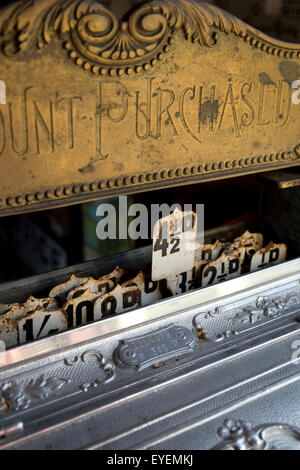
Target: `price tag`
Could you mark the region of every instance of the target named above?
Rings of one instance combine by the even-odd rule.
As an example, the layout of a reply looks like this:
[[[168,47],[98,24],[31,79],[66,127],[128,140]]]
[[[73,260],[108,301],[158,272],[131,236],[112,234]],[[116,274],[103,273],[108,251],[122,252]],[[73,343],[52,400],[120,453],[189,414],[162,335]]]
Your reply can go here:
[[[58,299],[61,305],[63,305],[66,300],[67,294],[72,290],[86,283],[89,279],[88,277],[80,278],[74,275],[72,275],[69,280],[61,284],[54,287],[50,292],[49,297],[52,298]]]
[[[233,244],[235,248],[242,246],[253,248],[257,251],[258,250],[262,249],[263,245],[263,235],[260,233],[251,233],[247,230],[244,234],[234,240]]]
[[[194,263],[193,269],[182,273],[177,277],[176,295],[179,295],[199,287],[201,282],[202,276],[203,271],[207,264],[208,264],[206,260],[195,260]]]
[[[38,308],[30,314],[23,318],[17,321],[18,325],[19,344],[23,344],[30,341],[47,337],[47,336],[51,336],[60,332],[67,330],[67,319],[65,314],[60,310],[53,311],[49,311]]]
[[[31,295],[26,302],[22,304],[13,304],[9,310],[5,313],[4,306],[0,320],[0,338],[5,344],[7,348],[15,346],[19,343],[20,332],[18,322],[25,318],[27,319],[30,314],[38,310],[42,311],[44,316],[51,315],[53,310],[57,308],[57,304],[56,300],[52,298],[37,299]],[[22,333],[21,335],[23,339]]]
[[[110,280],[110,279],[97,281],[96,279],[90,278],[86,283],[70,291],[67,296],[66,300],[69,301],[78,297],[84,293],[85,291],[89,291],[93,293],[99,293],[104,295],[105,294],[111,291],[115,288],[115,284],[114,281]]]
[[[197,216],[194,212],[182,212],[177,207],[172,214],[157,221],[154,227],[153,236],[152,265],[152,280],[155,281],[163,279],[167,279],[169,288],[174,295],[176,294],[176,287],[177,281],[176,277],[182,273],[193,269],[194,263],[194,258],[196,246]]]
[[[240,276],[241,272],[241,261],[239,256],[234,254],[228,255],[222,254],[217,260],[210,263],[204,268],[202,278],[202,287],[207,287]]]
[[[216,243],[214,244],[200,245],[197,246],[195,255],[195,259],[198,260],[204,260],[209,262],[214,261],[220,256],[221,252],[225,247],[225,244],[220,242],[221,241],[216,241]]]
[[[94,321],[94,304],[95,300],[104,295],[101,291],[96,293],[92,292],[87,289],[79,296],[72,299],[65,303],[62,309],[67,314],[68,322],[68,328],[80,326]]]
[[[275,244],[272,242],[264,248],[256,252],[253,256],[251,260],[250,272],[254,272],[265,268],[271,266],[284,262],[286,258],[287,248],[286,244]]]
[[[147,306],[161,299],[162,298],[162,294],[160,290],[160,283],[156,281],[153,281],[149,278],[141,271],[135,278],[123,284],[121,288],[133,287],[137,287],[141,293],[141,307]]]
[[[118,285],[112,292],[100,297],[95,301],[94,306],[94,320],[97,321],[104,317],[111,316],[122,313],[132,310],[141,306],[141,292],[139,288],[135,286],[127,287],[126,288]]]

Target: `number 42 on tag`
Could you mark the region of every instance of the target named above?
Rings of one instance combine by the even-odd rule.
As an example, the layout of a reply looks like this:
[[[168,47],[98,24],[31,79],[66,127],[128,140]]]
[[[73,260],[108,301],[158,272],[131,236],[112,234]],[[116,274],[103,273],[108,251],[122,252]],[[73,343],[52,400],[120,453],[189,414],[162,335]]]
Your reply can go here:
[[[197,215],[193,212],[182,212],[177,207],[172,214],[157,221],[154,227],[153,234],[152,265],[152,280],[155,281],[163,279],[167,279],[167,285],[174,296],[176,293],[177,276],[184,272],[192,269],[194,264],[194,260],[196,245],[197,223]]]

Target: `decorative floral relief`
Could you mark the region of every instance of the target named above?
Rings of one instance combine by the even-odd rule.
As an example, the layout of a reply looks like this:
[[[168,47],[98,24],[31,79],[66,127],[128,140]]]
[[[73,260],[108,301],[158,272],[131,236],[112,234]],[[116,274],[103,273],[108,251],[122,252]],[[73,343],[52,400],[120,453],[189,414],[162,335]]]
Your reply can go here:
[[[45,378],[43,375],[37,379],[31,379],[28,383],[24,382],[21,383],[16,380],[9,381],[0,386],[0,394],[2,402],[2,411],[20,411],[29,408],[34,402],[38,401],[45,400],[55,395],[69,382],[68,380],[56,377]]]
[[[282,315],[290,307],[299,303],[299,299],[297,295],[293,293],[286,296],[285,298],[281,297],[272,298],[260,296],[257,300],[255,306],[247,306],[242,309],[242,312],[237,313],[231,320],[238,322],[242,324],[248,323],[253,324],[264,319],[270,319]]]
[[[215,318],[221,315],[222,312],[221,311],[217,306],[214,311],[208,311],[205,315],[205,319],[214,318]]]
[[[28,382],[20,382],[16,380],[11,380],[6,382],[0,386],[0,393],[1,403],[0,408],[2,412],[21,411],[27,409],[36,402],[46,400],[56,395],[63,387],[71,382],[70,380],[58,377],[51,377],[47,378],[43,375],[36,379],[32,379]],[[106,384],[112,381],[116,377],[115,366],[113,362],[104,358],[98,351],[90,350],[82,354],[80,357],[76,356],[72,359],[65,359],[65,365],[73,367],[80,363],[86,363],[90,357],[96,357],[100,367],[103,371],[106,379],[100,378],[90,383],[84,383],[79,388],[84,391],[88,391],[92,387],[96,387],[101,384]]]
[[[258,297],[256,301],[255,306],[251,305],[245,306],[242,310],[232,317],[227,317],[226,322],[230,322],[230,327],[224,331],[216,335],[214,341],[221,341],[232,338],[243,332],[243,330],[238,330],[237,325],[238,324],[242,326],[251,325],[263,320],[269,320],[279,316],[288,311],[288,309],[299,304],[299,296],[295,293],[290,293],[285,297],[279,296],[272,298],[264,296]],[[205,330],[204,326],[201,320],[213,320],[226,313],[217,307],[213,311],[203,312],[196,315],[193,319],[193,326],[196,331]],[[233,322],[236,326],[236,327],[231,328]]]
[[[66,366],[73,367],[81,363],[86,363],[89,358],[94,357],[96,358],[101,370],[105,373],[105,378],[97,378],[96,380],[80,385],[80,389],[86,393],[90,388],[95,388],[102,384],[105,385],[111,382],[115,379],[116,375],[115,364],[111,360],[107,359],[99,352],[95,350],[90,350],[85,352],[80,356],[76,356],[71,359],[65,359],[64,363]]]
[[[226,330],[220,334],[217,335],[215,341],[222,341],[226,339],[229,339],[238,335],[239,333],[238,331],[232,330]]]
[[[193,319],[193,326],[196,331],[202,328],[203,327],[199,324],[199,320],[203,319],[203,318],[207,320],[212,319],[219,317],[222,313],[222,310],[217,307],[212,311],[198,313]]]
[[[74,50],[93,64],[98,64],[106,66],[130,66],[145,60],[149,61],[163,51],[175,30],[181,28],[184,32],[187,40],[196,41],[201,45],[212,46],[217,41],[210,27],[215,27],[227,33],[231,32],[237,35],[246,35],[247,25],[240,20],[214,6],[192,0],[166,0],[154,1],[141,6],[130,15],[128,19],[119,21],[106,7],[96,0],[28,0],[18,2],[1,12],[0,29],[0,34],[4,39],[2,43],[2,50],[5,55],[10,56],[27,51],[35,44],[40,48],[50,43],[54,34],[61,38],[67,40],[66,47],[69,51],[70,57],[74,57]]]
[[[263,425],[253,429],[250,424],[243,421],[225,420],[223,426],[219,429],[218,434],[224,440],[214,449],[219,450],[300,450],[300,431],[294,427],[279,424],[271,425]]]

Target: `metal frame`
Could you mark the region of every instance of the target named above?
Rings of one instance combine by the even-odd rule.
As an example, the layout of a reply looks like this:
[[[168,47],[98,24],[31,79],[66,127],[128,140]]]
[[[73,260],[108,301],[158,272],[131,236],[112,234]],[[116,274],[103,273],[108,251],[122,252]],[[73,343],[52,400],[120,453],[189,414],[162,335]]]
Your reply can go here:
[[[269,448],[275,446],[298,448],[300,443],[298,401],[300,383],[299,364],[292,359],[293,346],[300,338],[300,263],[297,259],[286,263],[221,284],[165,300],[153,305],[8,351],[7,362],[0,370],[0,396],[3,404],[0,422],[3,439],[0,448],[37,449],[77,449],[208,449],[214,447]],[[139,367],[140,347],[147,355],[149,339],[154,336],[156,340],[146,367]],[[137,353],[138,362],[132,365],[119,350],[129,348]],[[173,336],[175,330],[192,345],[184,351]],[[173,329],[171,343],[162,332],[167,326]],[[261,316],[257,316],[257,305],[263,299]],[[160,346],[164,348],[165,360],[160,360]],[[239,440],[233,431],[238,428]],[[221,437],[217,433],[222,426]],[[250,436],[258,436],[256,441]]]
[[[297,259],[292,261],[260,271],[256,273],[248,274],[226,282],[158,302],[152,305],[110,318],[58,334],[54,337],[38,340],[33,343],[17,347],[6,352],[6,366],[0,366],[0,370],[41,356],[51,354],[61,350],[95,340],[100,340],[129,330],[139,328],[146,324],[151,324],[153,328],[155,323],[167,320],[176,320],[176,316],[187,312],[191,315],[197,313],[202,308],[208,309],[217,302],[226,303],[230,299],[234,301],[235,296],[247,295],[248,291],[258,286],[266,288],[271,284],[273,289],[283,285],[286,279],[295,280],[300,278],[300,263]]]

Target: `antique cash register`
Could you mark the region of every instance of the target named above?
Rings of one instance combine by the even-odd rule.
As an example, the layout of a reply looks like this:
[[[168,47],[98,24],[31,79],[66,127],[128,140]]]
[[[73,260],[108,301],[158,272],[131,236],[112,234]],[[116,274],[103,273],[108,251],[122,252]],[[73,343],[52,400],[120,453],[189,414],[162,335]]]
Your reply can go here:
[[[143,201],[159,193],[161,205],[175,195],[196,205],[204,204],[211,223],[198,240],[194,215],[190,231],[196,230],[193,256],[181,256],[180,244],[185,235],[185,215],[176,209],[167,219],[183,224],[164,241],[159,234],[145,246],[110,256],[0,284],[0,400],[0,449],[300,449],[299,383],[300,379],[300,44],[271,37],[213,4],[192,0],[163,0],[136,3],[119,19],[106,2],[87,0],[22,0],[5,4],[0,11],[0,214],[3,221],[21,215],[118,197],[135,195]],[[245,217],[236,218],[233,204],[250,207]],[[232,223],[222,224],[222,213]]]

